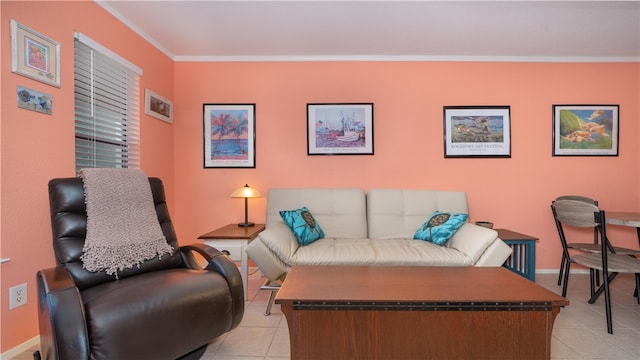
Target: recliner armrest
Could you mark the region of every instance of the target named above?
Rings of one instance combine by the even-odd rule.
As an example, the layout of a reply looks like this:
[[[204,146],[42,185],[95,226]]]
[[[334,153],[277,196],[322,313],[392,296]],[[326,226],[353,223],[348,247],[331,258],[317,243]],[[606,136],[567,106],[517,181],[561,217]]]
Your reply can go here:
[[[196,243],[187,245],[180,246],[180,251],[187,264],[192,268],[198,268],[191,252],[195,252],[201,255],[208,263],[204,270],[218,272],[225,278],[229,286],[232,297],[233,309],[244,309],[244,291],[242,277],[235,263],[226,255],[215,248],[204,244]],[[242,319],[244,311],[233,311],[232,328],[236,327]]]
[[[40,339],[42,355],[43,359],[76,359],[83,360],[89,358],[89,340],[86,326],[85,311],[80,293],[68,271],[61,266],[38,271],[36,275],[37,280],[39,317]]]

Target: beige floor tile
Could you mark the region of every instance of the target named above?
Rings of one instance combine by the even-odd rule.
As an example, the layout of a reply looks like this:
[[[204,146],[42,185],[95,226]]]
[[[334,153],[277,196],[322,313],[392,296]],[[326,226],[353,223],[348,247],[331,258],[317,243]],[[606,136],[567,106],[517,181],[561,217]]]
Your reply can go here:
[[[552,337],[551,346],[551,351],[554,359],[582,359],[579,353],[575,351],[571,348],[557,339],[556,337]]]
[[[216,357],[231,356],[262,356],[264,357],[272,344],[276,332],[276,328],[258,327],[247,327],[239,326],[228,334],[214,354]]]
[[[267,357],[279,357],[290,358],[290,350],[289,333],[287,328],[279,327],[276,332],[272,344],[267,353]]]

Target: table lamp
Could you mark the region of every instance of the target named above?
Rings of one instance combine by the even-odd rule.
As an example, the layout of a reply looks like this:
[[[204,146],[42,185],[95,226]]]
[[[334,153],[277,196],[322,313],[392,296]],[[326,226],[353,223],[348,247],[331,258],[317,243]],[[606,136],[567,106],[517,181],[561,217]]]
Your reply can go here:
[[[250,227],[256,224],[252,222],[248,222],[248,198],[258,198],[262,195],[256,190],[252,188],[246,183],[245,186],[237,189],[232,192],[230,197],[235,198],[245,198],[245,219],[244,223],[239,223],[238,226],[243,227]]]

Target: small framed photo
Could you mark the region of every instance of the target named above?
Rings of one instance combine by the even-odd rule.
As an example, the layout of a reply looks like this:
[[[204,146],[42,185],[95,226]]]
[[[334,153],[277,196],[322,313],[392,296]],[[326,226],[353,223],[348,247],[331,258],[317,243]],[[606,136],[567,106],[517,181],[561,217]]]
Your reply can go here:
[[[619,142],[619,105],[553,105],[553,156],[618,156]]]
[[[203,104],[204,141],[204,168],[255,168],[255,104]]]
[[[24,109],[42,113],[50,115],[52,114],[52,105],[53,99],[51,95],[27,88],[21,86],[17,86],[17,91],[18,107]]]
[[[11,19],[12,71],[23,76],[36,80],[55,87],[60,87],[60,47],[59,43]]]
[[[500,157],[511,158],[510,106],[444,106],[444,150],[445,158],[450,157]]]
[[[307,155],[374,155],[373,130],[373,103],[349,103],[317,104],[309,103],[307,107]]]
[[[173,123],[173,103],[169,100],[163,97],[148,89],[145,89],[145,114],[146,114],[169,123]]]

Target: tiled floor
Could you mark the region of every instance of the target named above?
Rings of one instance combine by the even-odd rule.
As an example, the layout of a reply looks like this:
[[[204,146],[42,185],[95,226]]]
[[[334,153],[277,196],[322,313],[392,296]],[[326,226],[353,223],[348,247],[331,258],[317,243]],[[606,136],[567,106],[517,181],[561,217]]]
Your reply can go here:
[[[629,274],[619,275],[612,285],[614,335],[609,335],[606,331],[603,297],[595,304],[591,305],[586,302],[589,294],[588,275],[572,274],[569,281],[568,296],[571,305],[562,309],[555,322],[552,343],[551,359],[598,359],[635,360],[640,359],[640,308],[632,294],[635,285],[633,276]],[[263,281],[258,271],[250,276],[249,285],[249,300],[244,317],[239,327],[212,342],[202,360],[239,359],[249,360],[254,359],[289,359],[289,341],[286,321],[281,313],[278,305],[274,305],[271,316],[264,316],[268,295],[267,291],[257,291]],[[562,290],[556,284],[557,275],[539,274],[535,277],[537,283],[557,293]],[[32,359],[30,351],[13,358],[19,360]]]

